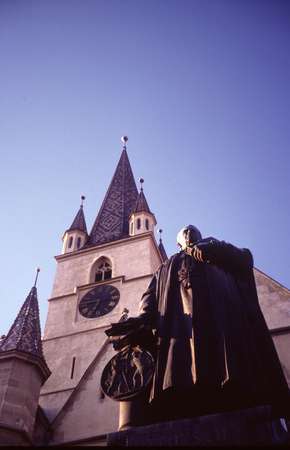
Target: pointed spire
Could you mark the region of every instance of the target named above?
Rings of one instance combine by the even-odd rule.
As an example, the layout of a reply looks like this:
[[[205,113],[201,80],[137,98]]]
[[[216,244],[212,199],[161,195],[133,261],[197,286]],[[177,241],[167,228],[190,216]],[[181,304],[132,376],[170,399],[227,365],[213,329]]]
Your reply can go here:
[[[116,169],[99,212],[91,231],[89,241],[89,245],[95,245],[120,239],[129,236],[129,217],[135,205],[138,194],[136,185],[126,150],[126,144],[129,139],[126,136],[122,137],[123,147],[122,153]]]
[[[36,284],[38,274],[40,269],[37,269],[37,273],[35,283],[22,306],[16,318],[7,335],[2,341],[1,344],[0,352],[3,352],[12,350],[16,350],[31,354],[43,360],[44,358],[42,348],[40,323]]]
[[[81,203],[80,208],[74,219],[72,224],[68,230],[66,231],[78,230],[82,231],[87,234],[87,230],[85,218],[83,210],[83,201],[85,200],[85,196],[82,195],[81,198]]]
[[[160,251],[163,261],[167,260],[168,258],[164,247],[162,241],[161,235],[163,231],[162,229],[158,229],[159,235],[159,242],[158,247]]]
[[[145,195],[143,191],[143,186],[144,180],[145,179],[141,178],[139,180],[141,186],[140,187],[140,191],[137,198],[135,206],[132,212],[134,213],[141,212],[147,212],[151,214],[153,214],[152,213],[149,208]]]

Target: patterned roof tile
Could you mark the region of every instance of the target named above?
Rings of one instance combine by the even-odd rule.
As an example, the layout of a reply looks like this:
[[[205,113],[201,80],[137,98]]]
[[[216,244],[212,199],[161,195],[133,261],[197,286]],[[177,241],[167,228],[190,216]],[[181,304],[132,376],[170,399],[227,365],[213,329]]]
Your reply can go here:
[[[115,172],[101,207],[91,231],[88,243],[89,246],[114,241],[129,236],[129,217],[135,206],[138,195],[137,189],[127,153],[126,148],[124,147]]]
[[[87,235],[87,230],[85,218],[83,210],[83,206],[81,205],[79,210],[75,217],[73,222],[69,229],[66,231],[79,230],[85,232]]]
[[[36,356],[44,360],[42,348],[40,323],[38,302],[37,297],[37,288],[34,286],[27,297],[7,335],[1,342],[0,352],[12,350],[19,350]]]
[[[142,187],[138,196],[133,212],[135,213],[140,212],[147,212],[151,214],[152,214],[150,210],[144,193]]]

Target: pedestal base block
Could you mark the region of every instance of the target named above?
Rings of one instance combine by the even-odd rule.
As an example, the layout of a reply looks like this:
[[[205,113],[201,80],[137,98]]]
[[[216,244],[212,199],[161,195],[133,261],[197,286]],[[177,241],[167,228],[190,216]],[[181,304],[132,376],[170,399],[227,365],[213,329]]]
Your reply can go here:
[[[279,419],[274,419],[271,415],[271,409],[268,405],[249,409],[228,412],[166,422],[162,422],[144,426],[137,427],[109,434],[107,438],[107,442],[108,446],[150,446],[154,447],[159,446],[244,446],[262,445],[266,446],[279,445],[290,445],[290,435],[282,425]]]

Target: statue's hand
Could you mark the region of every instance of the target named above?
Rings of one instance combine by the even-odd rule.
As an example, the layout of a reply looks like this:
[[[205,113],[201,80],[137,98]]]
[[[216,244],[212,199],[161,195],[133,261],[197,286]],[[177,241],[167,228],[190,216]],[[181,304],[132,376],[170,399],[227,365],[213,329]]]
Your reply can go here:
[[[131,317],[124,321],[115,323],[111,323],[111,327],[109,329],[105,330],[105,333],[109,336],[123,336],[133,332],[141,326],[142,326],[142,320],[138,317]]]
[[[112,345],[114,349],[115,350],[117,351],[122,350],[122,349],[130,344],[130,339],[129,341],[128,336],[122,337],[110,336],[109,339],[109,341]]]
[[[199,245],[194,245],[192,251],[192,255],[194,258],[195,259],[200,262],[204,262],[204,258],[203,254],[202,249],[197,246]]]
[[[198,244],[196,244],[192,247],[188,246],[187,248],[186,246],[185,252],[194,258],[196,261],[201,262],[205,262],[209,263],[208,259],[206,258],[204,250],[206,245],[202,243]]]

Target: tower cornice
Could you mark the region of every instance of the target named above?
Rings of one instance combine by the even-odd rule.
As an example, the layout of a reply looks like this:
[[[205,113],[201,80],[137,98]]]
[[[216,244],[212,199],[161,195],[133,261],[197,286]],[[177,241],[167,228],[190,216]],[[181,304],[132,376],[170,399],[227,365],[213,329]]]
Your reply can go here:
[[[30,353],[18,350],[9,350],[1,352],[0,353],[0,360],[17,359],[24,361],[33,365],[36,366],[40,373],[42,381],[42,384],[46,381],[51,374],[51,372],[46,363],[45,359],[34,355]]]
[[[137,235],[128,237],[114,241],[101,244],[83,248],[79,250],[65,254],[57,255],[54,257],[58,262],[69,259],[77,258],[82,255],[96,252],[96,250],[101,251],[101,250],[120,246],[128,245],[134,241],[143,240],[147,240],[145,239],[151,238],[154,246],[158,253],[160,257],[160,262],[162,259],[154,234],[150,231]]]

